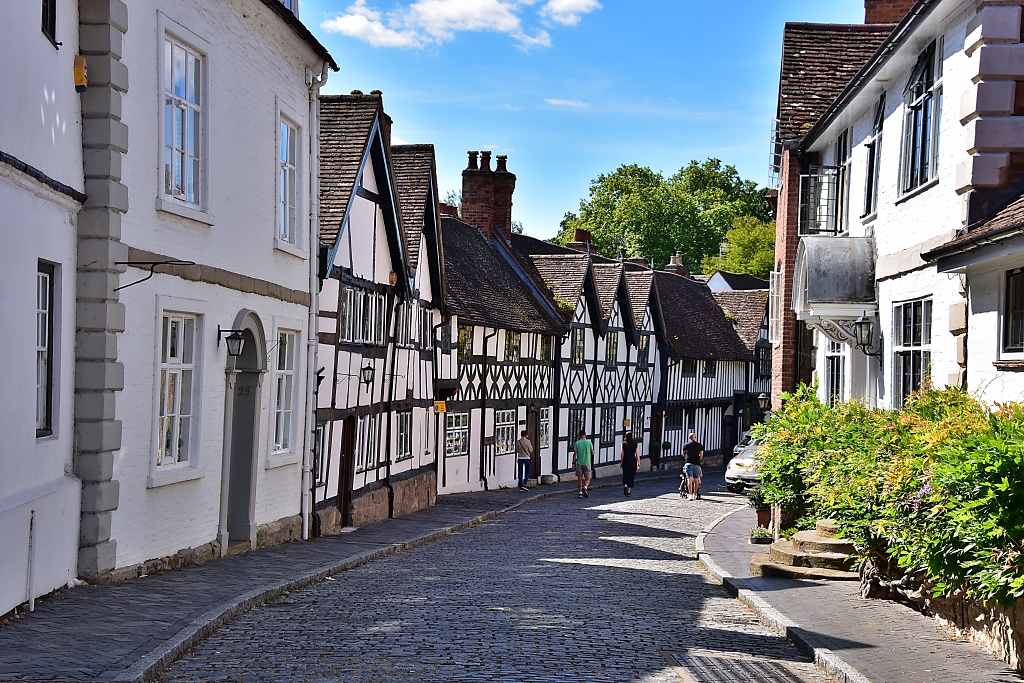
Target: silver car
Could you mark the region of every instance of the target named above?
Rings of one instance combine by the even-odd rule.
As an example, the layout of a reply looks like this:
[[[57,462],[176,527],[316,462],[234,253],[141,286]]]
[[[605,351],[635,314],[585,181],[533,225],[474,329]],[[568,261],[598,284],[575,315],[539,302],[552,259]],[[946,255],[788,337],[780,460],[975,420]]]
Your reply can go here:
[[[728,462],[725,477],[728,490],[735,493],[742,493],[746,487],[752,487],[760,482],[760,476],[757,470],[755,457],[760,445],[760,440],[755,440],[746,446]]]

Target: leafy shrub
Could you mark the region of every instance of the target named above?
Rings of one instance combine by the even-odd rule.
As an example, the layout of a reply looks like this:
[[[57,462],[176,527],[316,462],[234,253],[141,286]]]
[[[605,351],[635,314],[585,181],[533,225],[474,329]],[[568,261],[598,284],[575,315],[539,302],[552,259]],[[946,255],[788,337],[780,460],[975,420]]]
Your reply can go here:
[[[790,511],[805,510],[808,519],[836,518],[843,535],[854,543],[860,556],[923,577],[936,595],[962,594],[969,599],[1005,605],[1024,595],[1024,451],[1024,407],[1011,403],[991,412],[964,391],[925,389],[909,398],[902,409],[891,411],[873,410],[854,400],[831,407],[818,402],[813,388],[801,387],[760,431],[766,437],[757,457],[765,500]]]
[[[762,485],[758,484],[751,488],[747,495],[747,502],[750,507],[756,510],[762,510],[770,507],[770,503],[766,499],[765,491]]]
[[[750,534],[751,538],[771,538],[772,534],[770,530],[762,526],[757,526],[759,527],[752,528]]]

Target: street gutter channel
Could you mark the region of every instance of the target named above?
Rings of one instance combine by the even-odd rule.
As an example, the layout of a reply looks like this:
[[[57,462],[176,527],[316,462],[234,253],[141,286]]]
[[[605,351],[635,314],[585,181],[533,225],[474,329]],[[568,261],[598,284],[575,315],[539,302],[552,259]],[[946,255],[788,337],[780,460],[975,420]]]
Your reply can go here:
[[[326,565],[287,581],[269,583],[217,604],[198,617],[171,638],[149,652],[112,679],[113,681],[131,683],[147,683],[152,681],[179,657],[219,628],[244,613],[283,595],[323,581],[331,576],[422,545],[459,532],[530,503],[556,496],[576,493],[572,488],[533,495],[500,509],[488,511],[475,517],[402,543],[392,544],[378,550],[362,552],[339,563]],[[654,481],[679,478],[678,471],[669,470],[663,475],[645,477],[640,481]],[[616,482],[589,487],[592,489],[601,489],[622,486]],[[850,679],[850,683],[869,683],[864,679]],[[701,532],[698,542],[703,549]]]
[[[753,610],[763,624],[783,635],[819,667],[842,683],[872,683],[869,679],[828,648],[823,646],[816,636],[809,632],[774,608],[741,580],[733,576],[717,564],[706,550],[704,544],[705,537],[712,532],[715,527],[731,515],[745,509],[747,505],[741,505],[720,516],[698,535],[695,543],[698,560],[705,570],[733,596]]]

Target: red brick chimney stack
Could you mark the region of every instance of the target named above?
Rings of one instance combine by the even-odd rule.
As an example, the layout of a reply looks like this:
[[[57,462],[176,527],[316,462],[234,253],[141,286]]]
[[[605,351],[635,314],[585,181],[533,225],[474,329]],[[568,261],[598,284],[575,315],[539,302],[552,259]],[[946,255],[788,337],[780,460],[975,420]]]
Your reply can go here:
[[[467,168],[463,172],[462,207],[462,220],[478,228],[489,238],[499,236],[507,242],[511,242],[512,230],[512,197],[515,187],[516,176],[507,171],[507,158],[504,154],[497,157],[497,170],[492,170],[490,163],[491,151],[469,151]]]
[[[670,263],[666,265],[665,270],[667,272],[683,276],[689,275],[688,268],[682,263],[682,253],[678,251],[670,258]]]
[[[568,248],[583,252],[588,254],[592,249],[592,236],[589,230],[576,228],[574,231],[573,241],[566,245]]]
[[[915,4],[915,0],[865,0],[865,24],[894,24],[901,21]]]

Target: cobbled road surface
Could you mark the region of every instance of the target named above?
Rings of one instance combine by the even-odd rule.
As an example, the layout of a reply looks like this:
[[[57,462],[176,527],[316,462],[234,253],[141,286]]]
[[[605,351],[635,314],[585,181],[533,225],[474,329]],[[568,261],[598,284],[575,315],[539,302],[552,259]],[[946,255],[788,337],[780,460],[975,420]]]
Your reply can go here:
[[[695,557],[695,536],[713,520],[744,501],[740,496],[710,491],[703,501],[682,501],[672,480],[639,483],[629,499],[617,488],[592,491],[588,500],[565,494],[530,504],[455,535],[347,572],[241,616],[179,659],[159,679],[164,683],[200,681],[390,683],[394,682],[605,683],[689,681],[675,655],[722,657],[722,672],[738,659],[764,674],[720,680],[793,683],[795,671],[809,683],[824,683],[829,680],[782,637],[761,626],[754,615],[704,574]]]

